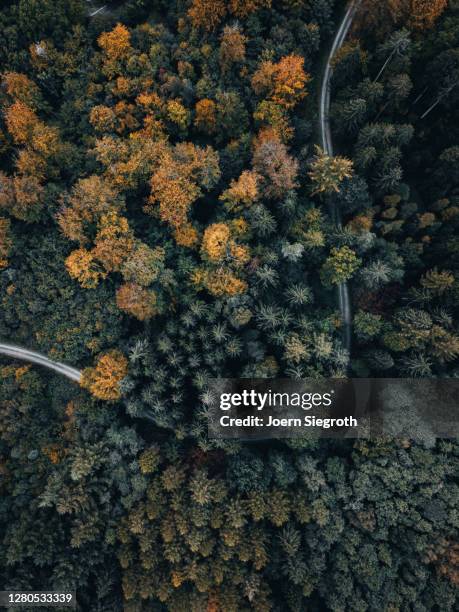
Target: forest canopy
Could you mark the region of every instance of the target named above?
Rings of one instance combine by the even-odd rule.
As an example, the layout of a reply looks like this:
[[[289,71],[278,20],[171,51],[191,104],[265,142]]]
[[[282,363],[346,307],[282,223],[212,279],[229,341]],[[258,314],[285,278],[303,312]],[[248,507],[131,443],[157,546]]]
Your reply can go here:
[[[133,0],[96,5],[82,0],[9,0],[0,10],[0,341],[27,347],[82,370],[81,388],[34,367],[0,357],[0,576],[5,589],[77,590],[78,610],[203,612],[357,610],[456,610],[458,601],[458,445],[455,440],[288,440],[254,444],[209,439],[207,432],[208,381],[213,378],[458,377],[459,346],[459,6],[455,0],[360,0],[348,36],[332,59],[330,126],[335,154],[322,146],[318,103],[331,44],[346,14],[346,3],[335,0]],[[352,322],[346,322],[336,293],[345,286],[350,294]]]

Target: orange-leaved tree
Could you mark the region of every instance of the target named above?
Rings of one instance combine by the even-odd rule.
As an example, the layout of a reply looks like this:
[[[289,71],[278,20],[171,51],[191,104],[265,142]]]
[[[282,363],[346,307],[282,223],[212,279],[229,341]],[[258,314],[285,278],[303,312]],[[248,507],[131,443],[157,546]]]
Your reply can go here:
[[[153,249],[139,240],[136,240],[128,256],[122,265],[121,272],[124,280],[128,282],[132,282],[145,287],[157,280],[160,273],[164,267],[165,250],[161,247],[157,247]]]
[[[8,264],[8,257],[10,254],[13,245],[10,232],[10,223],[9,219],[4,218],[0,217],[0,270],[6,268]]]
[[[223,0],[193,0],[192,5],[188,11],[188,15],[190,18],[193,26],[209,31],[214,30],[220,23],[226,14],[226,2]]]
[[[101,279],[105,278],[107,274],[95,259],[93,253],[83,248],[75,250],[66,258],[65,263],[66,268],[70,276],[79,282],[82,287],[88,289],[92,289],[96,287]]]
[[[130,44],[130,40],[131,36],[129,30],[125,25],[119,23],[109,32],[103,32],[98,39],[98,43],[103,51],[103,71],[109,78],[123,71],[123,61],[127,59],[132,52],[132,48]]]
[[[84,369],[82,375],[81,386],[89,390],[93,396],[98,399],[112,401],[118,400],[121,396],[120,383],[127,374],[128,368],[128,361],[120,351],[115,349],[108,352],[100,356],[97,361],[95,367]]]
[[[143,287],[135,283],[125,283],[118,288],[116,295],[116,302],[118,307],[123,311],[133,316],[142,322],[150,319],[158,313],[157,302],[157,297],[155,291]]]
[[[25,75],[20,73],[12,72],[8,72],[3,75],[2,84],[8,96],[14,100],[19,101],[24,104],[30,109],[35,110],[41,101],[41,94],[38,86]]]
[[[448,4],[448,0],[410,0],[410,12],[409,23],[414,29],[423,30],[431,28],[444,11]]]
[[[281,140],[277,132],[272,129],[268,128],[260,131],[254,143],[253,166],[256,172],[262,177],[261,186],[261,194],[269,198],[279,199],[286,195],[287,192],[293,189],[297,186],[298,161],[289,155],[286,145]]]
[[[238,18],[243,19],[252,13],[262,8],[267,8],[271,7],[272,0],[229,0],[229,8],[230,12]]]
[[[222,71],[225,72],[235,63],[242,63],[245,59],[245,47],[247,40],[246,36],[243,35],[238,24],[224,27],[221,38],[219,54],[219,59]]]
[[[228,223],[215,223],[206,228],[203,237],[201,252],[204,259],[214,263],[220,263],[226,260],[226,264],[236,267],[240,267],[248,262],[250,255],[248,247],[236,243],[232,235],[231,228]]]
[[[216,112],[217,108],[215,102],[209,99],[203,99],[196,102],[195,113],[195,119],[194,123],[197,129],[209,135],[215,133],[217,129],[217,119]]]
[[[27,175],[17,175],[9,177],[0,171],[0,209],[6,210],[13,216],[20,220],[30,222],[37,220],[43,205],[43,195],[44,189],[36,177]]]
[[[150,181],[151,193],[149,200],[143,209],[149,214],[155,214],[157,205],[160,218],[171,226],[178,233],[184,227],[189,226],[188,213],[191,206],[203,193],[203,189],[208,190],[215,186],[220,178],[219,156],[211,147],[201,148],[189,143],[178,143],[175,147],[165,150],[160,159],[159,164]]]
[[[260,195],[259,190],[259,184],[261,177],[254,171],[244,170],[237,180],[232,180],[229,188],[224,191],[220,196],[220,200],[224,202],[229,211],[237,211],[241,209],[249,207],[258,200]]]
[[[309,74],[304,71],[304,57],[291,54],[292,55],[285,56],[276,64],[267,60],[262,63],[252,77],[252,87],[255,93],[271,100],[282,107],[289,109],[293,107],[307,95],[305,87],[311,78]]]
[[[129,226],[128,220],[124,217],[120,216],[115,212],[110,212],[101,216],[98,226],[98,231],[95,240],[95,245],[92,253],[96,260],[101,263],[106,272],[120,271],[122,266],[130,255],[134,246],[134,238],[133,233]]]
[[[124,206],[124,200],[119,194],[116,189],[103,178],[96,175],[93,175],[87,178],[78,180],[69,194],[62,198],[62,207],[56,217],[61,230],[66,237],[83,244],[89,240],[88,233],[91,226],[99,221],[102,215],[112,212],[120,212]]]

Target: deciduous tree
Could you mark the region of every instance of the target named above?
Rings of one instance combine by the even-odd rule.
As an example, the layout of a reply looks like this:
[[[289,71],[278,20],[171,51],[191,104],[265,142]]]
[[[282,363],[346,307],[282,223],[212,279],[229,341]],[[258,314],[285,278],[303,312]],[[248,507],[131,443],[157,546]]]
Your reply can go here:
[[[29,108],[35,111],[42,101],[41,93],[37,85],[24,74],[13,72],[7,72],[3,75],[2,84],[6,91],[7,95],[17,101],[21,102]]]
[[[423,30],[431,28],[444,11],[448,4],[448,0],[410,0],[410,10],[409,23],[414,29]]]
[[[157,280],[160,273],[164,266],[165,250],[161,247],[152,248],[138,240],[136,240],[133,247],[130,252],[128,257],[122,265],[121,270],[122,275],[125,281],[135,283],[144,287],[147,287]]]
[[[106,272],[119,272],[125,262],[129,257],[134,246],[134,240],[133,233],[126,218],[120,216],[115,212],[110,212],[101,216],[98,226],[98,231],[95,240],[95,245],[92,253],[96,260],[101,263]]]
[[[128,28],[122,24],[118,23],[111,32],[103,32],[98,39],[98,43],[103,51],[104,59],[104,72],[110,77],[120,70],[122,61],[127,59],[132,51],[130,40],[131,36]]]
[[[209,31],[214,30],[220,23],[226,14],[226,3],[222,0],[194,0],[188,12],[188,16],[190,17],[193,26]]]
[[[222,193],[219,199],[224,202],[229,211],[236,211],[244,208],[248,208],[259,199],[259,182],[261,178],[256,172],[244,170],[237,180],[232,180],[229,188]]]
[[[222,72],[226,72],[235,63],[242,63],[245,59],[245,48],[247,39],[241,31],[240,27],[237,25],[226,26],[223,31],[220,42],[219,59]]]
[[[267,98],[284,108],[291,109],[308,94],[304,89],[310,79],[310,75],[304,71],[304,58],[296,55],[290,55],[283,57],[276,65],[269,61],[264,61],[254,74],[251,81],[253,90],[257,94]]]
[[[150,319],[158,313],[157,304],[157,298],[156,294],[153,290],[145,288],[135,283],[132,282],[123,284],[119,287],[116,293],[116,301],[117,305],[120,309],[141,321],[145,321]]]
[[[144,209],[148,212],[154,212],[155,203],[159,205],[159,214],[161,219],[171,225],[174,230],[178,230],[183,226],[188,224],[188,212],[191,206],[202,193],[202,189],[210,190],[220,179],[219,159],[218,155],[211,147],[201,148],[189,143],[179,143],[172,149],[165,151],[160,160],[159,166],[151,179],[151,195],[148,203]]]
[[[298,169],[298,161],[289,155],[286,145],[282,143],[278,134],[272,129],[261,130],[254,143],[253,164],[254,169],[262,178],[262,185],[261,194],[269,198],[278,199],[284,196],[287,192],[295,188],[297,184],[296,180]]]
[[[124,206],[124,200],[112,186],[100,176],[93,175],[87,178],[79,180],[73,187],[70,193],[62,198],[62,206],[57,215],[57,220],[63,234],[70,239],[85,244],[89,239],[92,226],[98,222],[103,215],[112,212],[120,212]]]
[[[10,254],[13,245],[10,232],[10,222],[8,219],[0,217],[0,270],[6,268],[8,265],[8,257]]]
[[[197,129],[209,135],[215,133],[217,129],[216,104],[213,100],[207,99],[201,99],[196,104],[195,125]]]
[[[0,209],[6,210],[13,216],[23,221],[32,222],[38,220],[43,204],[43,195],[44,189],[36,177],[30,176],[15,175],[14,177],[9,177],[0,171]]]
[[[230,12],[240,19],[244,19],[252,13],[262,8],[270,8],[273,0],[229,0],[229,8]]]
[[[114,401],[120,398],[121,394],[119,385],[121,381],[127,374],[127,370],[128,362],[124,355],[118,350],[115,349],[100,356],[97,360],[95,367],[83,370],[81,382],[81,386],[89,390],[94,397],[101,400]]]
[[[98,263],[91,252],[83,248],[81,248],[72,252],[65,260],[65,266],[70,276],[79,282],[82,287],[86,289],[94,289],[98,284],[101,279],[106,277],[106,273]]]

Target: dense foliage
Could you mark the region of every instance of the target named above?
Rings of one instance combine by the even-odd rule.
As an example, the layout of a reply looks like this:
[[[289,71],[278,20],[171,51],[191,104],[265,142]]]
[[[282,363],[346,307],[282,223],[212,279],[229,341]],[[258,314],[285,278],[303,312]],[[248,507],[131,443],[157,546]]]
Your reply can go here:
[[[351,33],[333,61],[331,125],[338,155],[329,158],[318,146],[317,100],[326,53],[345,6],[333,0],[134,0],[112,4],[92,18],[84,0],[10,0],[0,8],[0,339],[34,348],[83,370],[82,388],[4,359],[0,368],[0,576],[4,589],[77,589],[79,610],[263,611],[268,610],[455,610],[458,603],[458,444],[452,441],[280,441],[251,445],[207,439],[207,381],[213,377],[458,376],[459,337],[457,321],[459,253],[459,8],[456,1],[362,0]],[[353,343],[350,355],[344,343],[336,286],[348,281],[353,303]],[[330,202],[339,206],[342,228],[332,219]]]

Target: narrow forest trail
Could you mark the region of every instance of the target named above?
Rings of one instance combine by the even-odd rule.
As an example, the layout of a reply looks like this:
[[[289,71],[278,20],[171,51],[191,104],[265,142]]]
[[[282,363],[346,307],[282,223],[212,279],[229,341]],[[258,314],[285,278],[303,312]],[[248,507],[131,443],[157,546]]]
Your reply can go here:
[[[335,55],[341,48],[345,40],[353,21],[356,12],[361,0],[352,0],[348,7],[336,34],[330,51],[327,59],[321,85],[319,109],[320,135],[322,148],[326,155],[333,156],[334,152],[330,123],[331,85],[331,81],[333,74],[332,62]],[[345,349],[350,353],[351,351],[352,337],[352,315],[349,289],[347,281],[338,285],[338,301],[344,328],[343,332]],[[340,211],[336,204],[335,200],[331,199],[330,206],[332,219],[338,228],[342,227]]]
[[[18,346],[0,343],[0,354],[8,356],[12,358],[30,362],[45,367],[58,373],[76,382],[80,382],[81,376],[81,371],[61,363],[50,360],[48,357],[39,353],[22,348]]]

